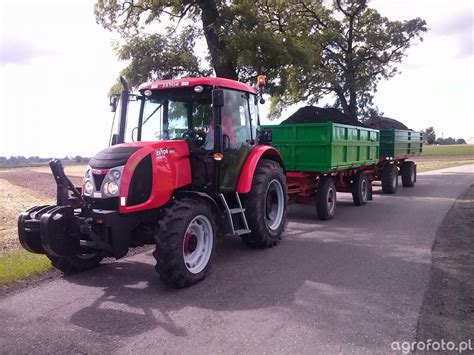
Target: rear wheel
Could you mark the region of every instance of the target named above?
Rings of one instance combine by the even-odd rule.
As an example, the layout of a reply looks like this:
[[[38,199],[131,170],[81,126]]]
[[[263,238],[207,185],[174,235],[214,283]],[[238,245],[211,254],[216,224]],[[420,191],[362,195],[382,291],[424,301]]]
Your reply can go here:
[[[352,183],[351,188],[352,195],[355,206],[361,206],[366,204],[369,198],[369,191],[370,187],[369,185],[370,183],[366,173],[362,172],[358,172],[355,176]]]
[[[103,256],[98,254],[82,254],[80,255],[70,256],[64,257],[48,255],[46,256],[50,259],[52,266],[61,271],[67,275],[73,274],[81,272],[97,267],[103,259]]]
[[[243,240],[249,247],[270,247],[277,244],[285,227],[287,207],[287,188],[284,175],[283,170],[277,162],[269,160],[261,160],[258,164],[253,179],[251,191],[245,196],[244,203],[248,223],[251,233],[242,235]]]
[[[416,179],[416,166],[414,162],[410,161],[406,161],[402,163],[401,167],[401,171],[402,183],[403,187],[412,187],[415,185]]]
[[[164,209],[159,225],[158,233],[155,237],[156,249],[153,254],[156,260],[155,270],[159,273],[161,281],[170,287],[177,288],[187,287],[204,279],[210,269],[215,247],[216,228],[211,207],[204,201],[187,198],[174,200],[170,206]]]
[[[333,180],[330,176],[326,176],[321,179],[319,183],[318,189],[316,195],[316,206],[317,212],[319,219],[324,220],[328,220],[333,218],[335,214],[337,198],[336,197],[336,190],[335,185]]]
[[[388,194],[395,194],[398,188],[398,170],[396,165],[394,164],[390,164],[392,165],[387,165],[383,168],[382,173],[382,189],[383,193]]]

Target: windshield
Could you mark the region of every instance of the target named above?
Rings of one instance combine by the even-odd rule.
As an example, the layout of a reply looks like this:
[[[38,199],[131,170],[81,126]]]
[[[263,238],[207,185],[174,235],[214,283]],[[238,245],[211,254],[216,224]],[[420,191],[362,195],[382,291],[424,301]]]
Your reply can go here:
[[[209,131],[209,127],[213,124],[212,95],[212,87],[204,88],[202,93],[196,93],[192,88],[161,90],[153,92],[152,96],[147,97],[143,97],[138,101],[129,103],[127,115],[128,116],[125,137],[125,142],[139,141],[150,141],[183,139],[191,131],[202,131],[204,136]],[[143,110],[143,112],[140,123],[140,110]]]

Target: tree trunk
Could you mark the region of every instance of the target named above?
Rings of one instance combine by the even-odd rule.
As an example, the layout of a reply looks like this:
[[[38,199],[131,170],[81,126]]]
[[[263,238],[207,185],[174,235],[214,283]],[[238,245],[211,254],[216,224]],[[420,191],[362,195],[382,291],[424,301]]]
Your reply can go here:
[[[215,0],[197,0],[197,4],[201,10],[201,16],[204,34],[210,54],[211,59],[211,63],[217,76],[230,79],[237,80],[238,78],[235,66],[231,58],[227,55],[225,50],[226,48],[225,42],[220,38],[216,30],[220,28],[220,23],[219,18],[220,18]]]

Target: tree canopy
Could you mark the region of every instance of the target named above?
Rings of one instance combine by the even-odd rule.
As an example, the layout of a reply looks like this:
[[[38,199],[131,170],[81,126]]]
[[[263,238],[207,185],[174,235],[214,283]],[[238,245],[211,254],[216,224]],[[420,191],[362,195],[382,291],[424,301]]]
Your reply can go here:
[[[425,21],[419,18],[405,21],[391,21],[368,6],[366,0],[336,0],[331,3],[321,0],[270,1],[262,0],[98,0],[95,6],[96,20],[104,27],[120,34],[124,41],[116,48],[119,58],[129,63],[123,74],[133,85],[152,79],[214,74],[218,76],[239,80],[253,84],[256,76],[263,72],[267,77],[267,89],[272,96],[272,114],[276,114],[289,105],[303,101],[313,105],[330,94],[334,99],[334,107],[340,108],[353,118],[361,118],[376,112],[373,97],[380,80],[389,78],[397,73],[397,66],[403,59],[408,48],[422,38],[422,34],[427,30]],[[206,44],[207,54],[203,62],[196,51],[196,44],[202,40]]]

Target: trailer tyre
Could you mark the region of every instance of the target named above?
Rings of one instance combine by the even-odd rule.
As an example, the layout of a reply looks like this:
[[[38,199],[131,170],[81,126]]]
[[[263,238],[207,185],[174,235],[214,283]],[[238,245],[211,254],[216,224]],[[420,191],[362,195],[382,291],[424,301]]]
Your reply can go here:
[[[103,259],[103,256],[99,254],[84,254],[82,255],[70,256],[64,257],[48,255],[47,256],[51,262],[52,266],[61,271],[65,274],[69,275],[81,272],[97,267]]]
[[[401,165],[401,169],[402,183],[403,187],[412,187],[415,185],[416,179],[416,166],[414,162],[410,161],[406,161]]]
[[[381,182],[382,180],[382,189],[383,193],[388,194],[395,194],[398,188],[398,170],[396,164],[391,164],[393,165],[387,165],[383,168]]]
[[[202,200],[188,198],[174,199],[169,206],[163,210],[158,225],[158,232],[155,236],[156,248],[153,254],[156,260],[155,270],[159,273],[161,281],[168,286],[174,288],[181,288],[190,286],[204,279],[210,268],[214,254],[216,239],[216,232],[215,217],[209,204]]]
[[[285,228],[286,224],[286,217],[288,201],[286,179],[282,167],[275,161],[263,159],[258,164],[253,178],[251,191],[244,198],[244,206],[246,210],[246,217],[251,233],[242,235],[243,242],[250,247],[259,248],[272,247],[278,243]]]
[[[316,206],[317,212],[319,219],[324,220],[329,220],[333,218],[335,214],[337,198],[335,185],[333,179],[329,176],[325,176],[320,180],[318,188],[316,195]]]
[[[363,172],[358,172],[355,176],[352,183],[351,188],[352,195],[354,204],[357,206],[361,206],[366,204],[369,198],[370,183],[367,174]]]

